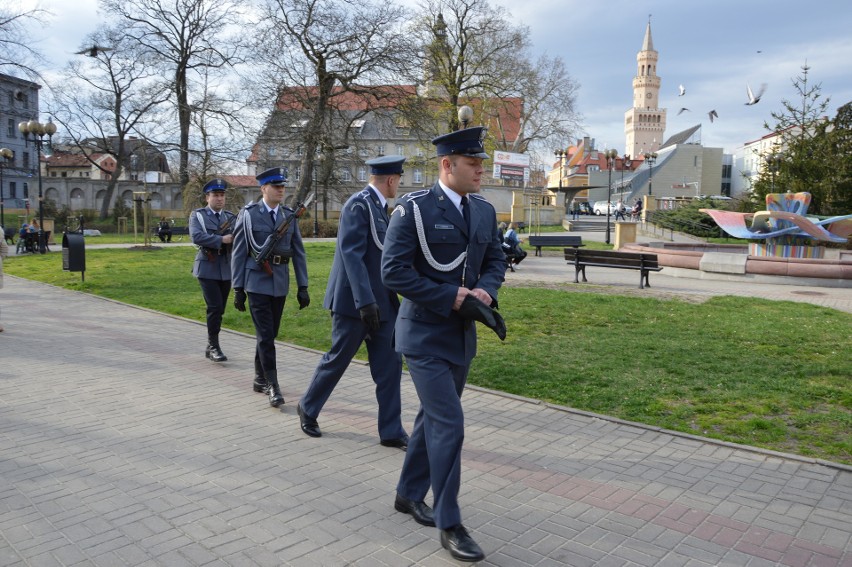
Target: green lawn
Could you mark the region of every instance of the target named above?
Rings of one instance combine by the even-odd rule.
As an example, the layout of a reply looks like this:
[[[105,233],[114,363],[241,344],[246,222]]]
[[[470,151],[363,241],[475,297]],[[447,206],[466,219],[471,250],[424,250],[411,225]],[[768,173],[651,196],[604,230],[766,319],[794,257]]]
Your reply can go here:
[[[571,291],[564,289],[505,287],[500,291],[500,310],[507,322],[508,338],[501,343],[491,331],[480,327],[480,353],[471,370],[470,382],[481,386],[683,432],[852,464],[852,315],[809,304],[724,296],[700,303]],[[59,254],[8,257],[5,272],[202,321],[205,312],[199,288],[190,271],[194,250],[190,247],[165,247],[151,251],[117,249],[87,250],[85,283],[78,273],[62,272]],[[305,310],[287,309],[280,339],[322,351],[330,345],[330,319],[321,306],[334,249],[334,242],[308,242],[311,307]],[[224,326],[253,334],[250,315],[227,309]]]

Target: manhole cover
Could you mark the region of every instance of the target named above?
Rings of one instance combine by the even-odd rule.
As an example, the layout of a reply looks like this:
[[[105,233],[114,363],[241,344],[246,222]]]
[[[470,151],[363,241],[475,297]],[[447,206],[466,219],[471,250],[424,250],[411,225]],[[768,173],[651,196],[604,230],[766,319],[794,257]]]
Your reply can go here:
[[[827,294],[823,292],[809,291],[793,291],[790,293],[794,294],[808,296],[823,296],[827,295]]]

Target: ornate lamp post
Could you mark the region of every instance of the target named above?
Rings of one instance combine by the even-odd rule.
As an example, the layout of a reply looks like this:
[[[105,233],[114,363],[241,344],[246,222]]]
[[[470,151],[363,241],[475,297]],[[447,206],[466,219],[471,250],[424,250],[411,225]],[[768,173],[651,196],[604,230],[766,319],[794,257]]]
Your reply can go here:
[[[458,108],[458,118],[462,128],[463,129],[467,128],[467,126],[473,118],[473,112],[472,108],[466,105],[464,105]]]
[[[605,242],[610,245],[610,236],[611,226],[610,222],[611,208],[612,178],[612,170],[618,157],[618,152],[614,149],[610,149],[605,152],[605,156],[607,161],[608,175],[609,179],[607,189],[607,204],[606,227],[606,233]]]
[[[653,167],[656,161],[657,157],[657,152],[652,152],[650,153],[645,153],[644,157],[649,166],[650,171],[649,176],[649,187],[648,196],[652,195],[652,187],[653,171]]]
[[[5,197],[5,191],[3,183],[3,171],[7,163],[13,159],[14,155],[10,149],[6,148],[2,148],[0,151],[0,226],[4,227],[4,231],[6,227],[5,222],[5,211],[4,207]],[[0,235],[0,237],[5,238],[5,235]]]
[[[632,161],[630,158],[629,154],[624,154],[622,157],[621,182],[621,188],[622,200],[624,200],[624,173],[625,169],[630,169],[632,165]]]
[[[53,154],[51,142],[54,135],[57,129],[55,124],[49,119],[45,125],[35,120],[19,122],[18,128],[25,138],[25,144],[28,145],[31,141],[36,149],[36,157],[38,173],[39,223],[40,224],[38,233],[39,247],[39,252],[43,255],[46,251],[46,244],[44,236],[44,228],[43,193],[42,178],[40,162],[40,154],[43,153],[45,157],[49,157]]]
[[[558,185],[559,191],[561,194],[562,187],[562,183],[564,162],[567,152],[561,149],[554,150],[554,155],[558,158],[559,162],[559,172]],[[566,207],[567,205],[567,195],[566,193]]]

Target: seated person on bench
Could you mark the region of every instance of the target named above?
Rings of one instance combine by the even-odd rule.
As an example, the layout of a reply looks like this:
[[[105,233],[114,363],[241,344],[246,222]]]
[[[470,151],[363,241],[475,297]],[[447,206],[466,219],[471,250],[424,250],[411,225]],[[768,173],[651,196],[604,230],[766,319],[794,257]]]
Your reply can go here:
[[[171,242],[172,232],[170,223],[163,216],[159,223],[157,232],[159,239],[163,242]]]
[[[506,231],[503,236],[503,248],[506,253],[509,260],[511,262],[515,265],[519,264],[527,255],[527,252],[522,249],[521,245],[521,241],[516,232],[518,226],[517,222],[512,222]]]

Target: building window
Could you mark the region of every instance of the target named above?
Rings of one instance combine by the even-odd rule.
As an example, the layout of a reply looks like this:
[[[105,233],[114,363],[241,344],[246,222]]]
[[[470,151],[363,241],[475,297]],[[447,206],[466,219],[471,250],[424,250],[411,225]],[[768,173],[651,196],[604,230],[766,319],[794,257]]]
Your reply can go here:
[[[358,169],[358,180],[361,182],[365,182],[367,178],[367,175],[366,166],[359,166]]]
[[[404,156],[405,154],[405,150],[404,146],[400,145],[398,145],[397,148],[397,155]]]
[[[29,152],[23,152],[22,157],[22,167],[26,169],[30,168],[30,157]]]
[[[343,182],[347,182],[351,181],[351,173],[349,169],[348,168],[344,168],[340,170],[341,181],[342,180]]]
[[[16,127],[14,119],[8,119],[7,133],[7,137],[12,139],[16,137],[17,128]],[[11,98],[11,93],[10,96]]]
[[[297,146],[296,150],[296,154],[299,158],[300,157],[303,155],[303,151],[301,146]]]
[[[418,168],[413,171],[413,183],[418,184],[419,184],[423,183],[422,174],[422,170]]]
[[[17,191],[16,182],[10,182],[9,184],[10,196],[12,199],[17,198]]]
[[[416,156],[419,157],[424,157],[424,152],[423,148],[418,147],[416,151]]]
[[[276,154],[276,148],[274,147],[268,147],[267,150],[267,156],[270,157],[274,157]]]
[[[385,155],[385,151],[384,145],[378,145],[377,148],[377,155],[381,156]]]

